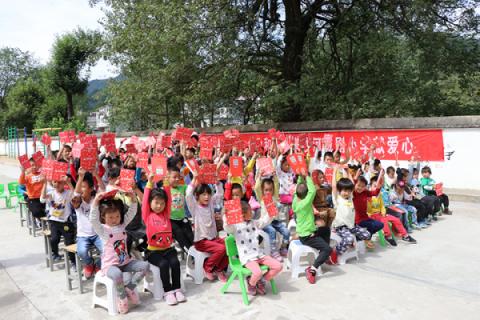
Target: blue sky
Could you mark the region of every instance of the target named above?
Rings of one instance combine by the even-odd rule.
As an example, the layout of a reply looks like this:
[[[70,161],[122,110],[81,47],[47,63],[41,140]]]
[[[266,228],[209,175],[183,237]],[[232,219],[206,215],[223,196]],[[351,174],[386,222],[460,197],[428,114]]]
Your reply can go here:
[[[87,0],[0,0],[0,47],[8,46],[11,47],[17,47],[24,51],[28,51],[33,54],[35,58],[43,64],[48,62],[50,58],[52,45],[57,35],[70,31],[78,27],[92,29],[101,30],[101,26],[98,22],[103,16],[100,6],[90,7]],[[114,67],[106,61],[100,61],[91,71],[91,75],[90,79],[98,79],[107,78],[116,75],[117,73]]]

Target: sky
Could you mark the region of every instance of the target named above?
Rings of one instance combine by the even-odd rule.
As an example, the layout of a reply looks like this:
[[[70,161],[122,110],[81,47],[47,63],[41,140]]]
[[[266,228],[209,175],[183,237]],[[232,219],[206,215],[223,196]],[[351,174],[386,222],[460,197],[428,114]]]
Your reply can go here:
[[[104,16],[99,6],[90,7],[87,0],[0,0],[0,47],[15,47],[25,51],[29,51],[40,63],[45,64],[50,60],[51,54],[51,49],[56,36],[73,30],[79,27],[86,29],[101,30],[103,29],[98,21]],[[90,79],[105,79],[119,74],[110,63],[101,59],[91,70],[91,74]]]

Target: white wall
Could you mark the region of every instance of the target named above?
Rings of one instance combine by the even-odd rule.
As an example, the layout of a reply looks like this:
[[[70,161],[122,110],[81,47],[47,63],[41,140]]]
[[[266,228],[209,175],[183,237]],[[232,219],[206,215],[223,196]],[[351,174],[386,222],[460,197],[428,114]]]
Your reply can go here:
[[[446,188],[452,189],[470,189],[480,191],[480,170],[476,169],[476,160],[480,158],[480,128],[468,129],[459,128],[457,129],[443,129],[443,135],[445,152],[454,151],[449,161],[445,156],[445,162],[438,162],[422,163],[422,165],[429,165],[432,170],[434,179],[439,182],[443,182]],[[0,140],[0,155],[5,155],[7,150],[5,141]],[[22,139],[20,142],[20,154],[25,154],[25,145]],[[32,141],[28,140],[28,146],[29,156],[33,153]],[[58,149],[59,144],[57,139],[52,141],[52,149]],[[382,161],[384,168],[395,163],[392,161]],[[407,162],[400,161],[401,167],[407,167]],[[116,139],[118,145],[121,139]],[[38,147],[43,146],[39,142]]]

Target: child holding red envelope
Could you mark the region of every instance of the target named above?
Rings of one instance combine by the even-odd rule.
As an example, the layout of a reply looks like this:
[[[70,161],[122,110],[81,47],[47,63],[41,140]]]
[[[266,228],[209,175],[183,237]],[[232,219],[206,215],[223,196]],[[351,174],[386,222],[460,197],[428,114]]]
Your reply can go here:
[[[218,237],[215,219],[214,204],[217,200],[223,201],[223,188],[221,183],[217,183],[215,195],[212,196],[212,190],[208,184],[198,184],[198,172],[194,171],[192,173],[194,177],[191,183],[187,188],[186,195],[186,202],[194,221],[194,245],[197,250],[204,252],[210,253],[211,255],[204,264],[204,269],[206,278],[212,281],[216,278],[223,282],[228,281],[225,272],[228,266],[228,258],[226,254],[226,250],[224,240]]]
[[[45,210],[45,204],[41,203],[40,199],[43,187],[45,180],[33,158],[29,158],[30,167],[27,172],[23,166],[21,166],[21,174],[18,181],[20,185],[26,185],[26,191],[28,198],[27,205],[33,216],[36,220],[39,225],[40,221],[38,220],[46,215]]]
[[[244,266],[252,272],[252,275],[247,277],[248,293],[253,296],[258,293],[262,295],[266,294],[265,282],[269,281],[282,271],[282,264],[271,256],[265,255],[259,245],[259,231],[271,222],[272,218],[268,215],[261,216],[259,220],[252,220],[252,212],[248,203],[243,200],[240,204],[243,217],[243,222],[235,224],[228,224],[227,216],[224,214],[224,227],[227,232],[234,235],[240,261]],[[259,266],[264,265],[269,267],[268,271],[264,276]]]

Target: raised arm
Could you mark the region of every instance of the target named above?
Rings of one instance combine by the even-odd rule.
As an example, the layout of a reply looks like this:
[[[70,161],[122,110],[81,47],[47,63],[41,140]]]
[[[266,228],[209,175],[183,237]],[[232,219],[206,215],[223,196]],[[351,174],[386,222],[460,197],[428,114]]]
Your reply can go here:
[[[142,218],[145,224],[150,213],[150,204],[149,199],[151,192],[153,188],[153,183],[154,173],[150,173],[149,178],[148,176],[148,181],[144,190],[142,204]]]
[[[127,191],[126,195],[129,199],[130,197],[130,205],[128,210],[124,218],[124,226],[127,226],[135,217],[137,213],[137,208],[138,204],[136,194],[132,191],[128,192]]]
[[[106,239],[106,235],[103,227],[99,219],[100,214],[99,210],[99,206],[100,202],[103,197],[104,193],[98,193],[95,198],[91,210],[89,217],[90,223],[91,221],[92,226],[95,231],[102,239]]]

